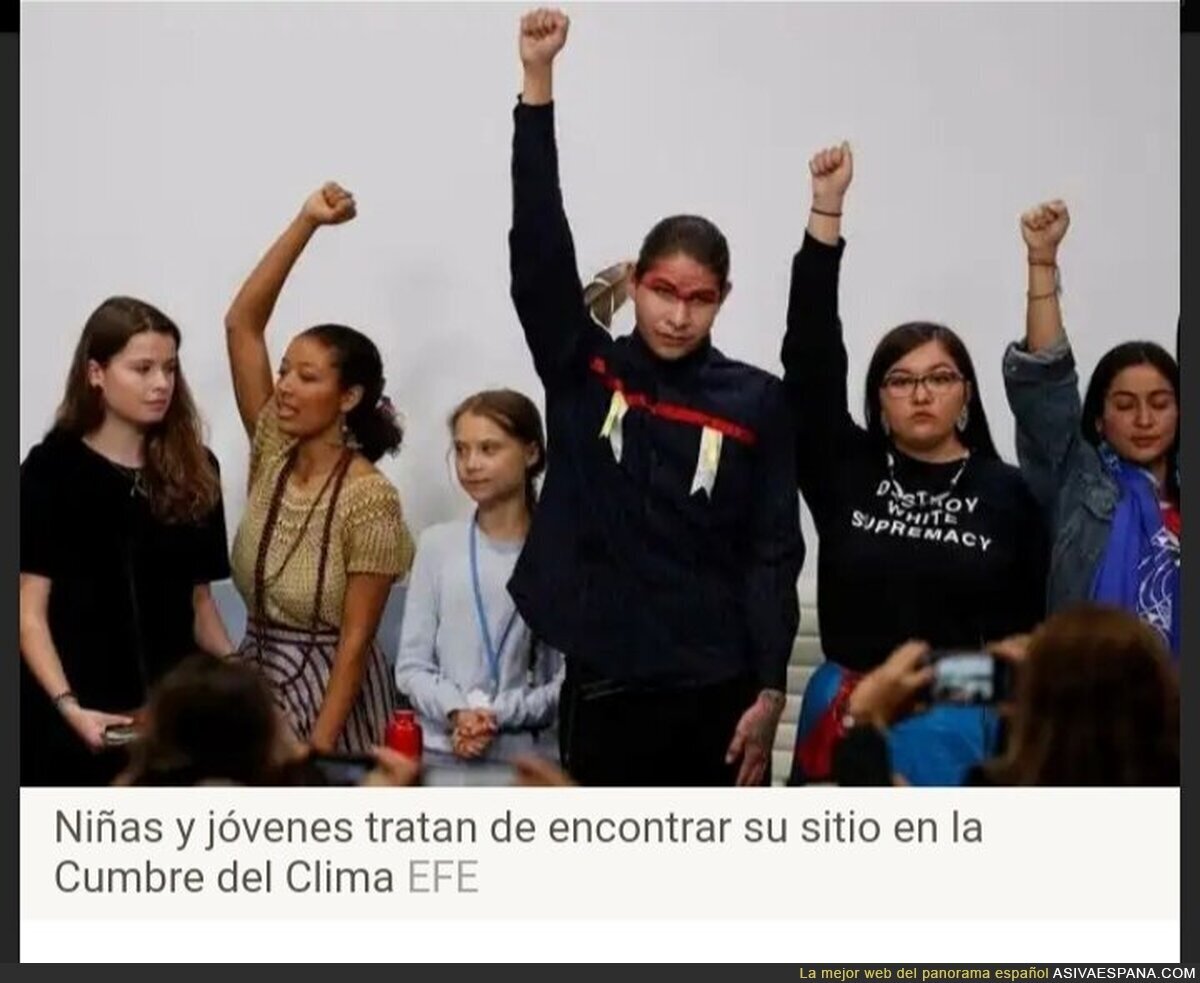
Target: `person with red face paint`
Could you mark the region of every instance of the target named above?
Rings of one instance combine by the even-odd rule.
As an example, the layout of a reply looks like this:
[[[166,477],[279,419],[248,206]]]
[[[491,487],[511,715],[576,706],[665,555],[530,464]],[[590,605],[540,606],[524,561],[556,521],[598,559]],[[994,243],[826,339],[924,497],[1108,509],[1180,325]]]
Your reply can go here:
[[[855,166],[848,143],[818,152],[810,161],[812,197],[806,233],[794,260],[782,358],[785,385],[796,415],[799,484],[819,535],[818,608],[825,662],[808,682],[800,715],[793,782],[826,778],[830,732],[821,721],[843,724],[841,711],[856,675],[874,669],[905,641],[916,639],[936,648],[976,651],[1005,638],[1030,631],[1042,618],[1048,541],[1040,511],[1019,470],[1001,461],[992,441],[972,360],[960,337],[945,325],[913,321],[890,330],[877,345],[866,373],[864,428],[851,419],[847,396],[848,361],[838,309],[842,211]],[[942,705],[903,722],[890,735],[892,757],[912,784],[954,785],[992,749],[996,720],[977,708]]]
[[[180,329],[156,307],[132,297],[111,297],[91,314],[79,340],[54,428],[23,462],[20,477],[21,782],[27,785],[106,785],[124,764],[124,752],[108,746],[107,728],[131,725],[156,681],[197,648],[215,656],[229,653],[232,647],[208,586],[230,575],[218,463],[202,443],[199,418],[179,362]]]
[[[1057,252],[1070,224],[1066,204],[1056,200],[1035,207],[1021,217],[1021,232],[1027,249],[1028,286],[1025,340],[1011,344],[1004,357],[1004,374],[1009,401],[1017,422],[1017,449],[1022,468],[1053,525],[1054,545],[1046,603],[1053,612],[1084,599],[1115,605],[1136,614],[1158,632],[1175,660],[1180,654],[1181,499],[1178,465],[1179,437],[1179,365],[1159,344],[1143,341],[1126,342],[1108,351],[1095,367],[1081,406],[1073,352],[1064,330],[1058,292]]]
[[[536,10],[520,20],[519,45],[525,84],[514,113],[511,293],[537,371],[546,389],[550,455],[542,498],[508,588],[529,628],[566,656],[566,676],[560,698],[560,743],[565,769],[584,785],[750,785],[766,781],[771,747],[783,703],[786,669],[799,619],[796,581],[804,556],[796,491],[791,423],[781,383],[762,370],[728,359],[711,344],[712,326],[730,289],[728,243],[711,221],[693,215],[665,218],[647,234],[627,284],[637,320],[633,334],[613,339],[588,313],[559,185],[552,93],[553,60],[566,42],[569,20],[558,11]]]
[[[394,691],[387,664],[374,639],[392,583],[408,571],[414,551],[395,486],[373,465],[385,454],[397,452],[403,436],[386,396],[381,355],[372,340],[345,325],[323,324],[308,328],[289,341],[274,382],[264,332],[291,269],[318,228],[347,222],[357,214],[353,196],[339,185],[328,183],[308,197],[300,211],[251,272],[226,314],[227,341],[238,408],[251,445],[248,501],[232,549],[233,577],[251,615],[239,655],[262,670],[297,739],[316,751],[365,752],[381,742],[394,705]]]

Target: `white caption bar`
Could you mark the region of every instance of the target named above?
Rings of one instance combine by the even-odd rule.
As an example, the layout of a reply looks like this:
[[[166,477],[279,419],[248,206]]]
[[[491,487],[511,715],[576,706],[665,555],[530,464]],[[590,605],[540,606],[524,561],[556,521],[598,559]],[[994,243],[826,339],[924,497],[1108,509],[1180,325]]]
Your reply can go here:
[[[512,789],[201,789],[21,790],[21,890],[23,919],[386,918],[482,919],[976,919],[1177,920],[1179,916],[1179,790],[831,789],[693,790]]]

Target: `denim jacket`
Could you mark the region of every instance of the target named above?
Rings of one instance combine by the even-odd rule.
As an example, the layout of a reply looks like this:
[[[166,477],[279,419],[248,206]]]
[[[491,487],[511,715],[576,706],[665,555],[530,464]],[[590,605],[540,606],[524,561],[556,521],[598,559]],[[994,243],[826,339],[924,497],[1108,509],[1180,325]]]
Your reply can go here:
[[[1069,343],[1065,337],[1043,350],[1031,354],[1022,342],[1010,344],[1004,356],[1003,372],[1007,395],[1016,423],[1016,447],[1021,470],[1050,522],[1052,545],[1047,596],[1047,613],[1088,598],[1109,537],[1120,492],[1114,479],[1108,474],[1095,447],[1082,438],[1078,372]]]

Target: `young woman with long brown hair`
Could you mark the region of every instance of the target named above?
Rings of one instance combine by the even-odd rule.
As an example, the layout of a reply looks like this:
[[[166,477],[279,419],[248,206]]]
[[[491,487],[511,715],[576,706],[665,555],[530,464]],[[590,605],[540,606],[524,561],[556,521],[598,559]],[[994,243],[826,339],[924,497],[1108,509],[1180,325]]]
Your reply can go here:
[[[20,644],[22,656],[22,784],[105,784],[118,772],[124,756],[106,752],[105,729],[132,721],[129,715],[143,705],[151,684],[196,647],[217,655],[232,649],[208,586],[230,575],[217,461],[202,443],[198,415],[179,363],[180,329],[149,303],[125,296],[104,300],[88,319],[78,343],[54,427],[21,466]]]

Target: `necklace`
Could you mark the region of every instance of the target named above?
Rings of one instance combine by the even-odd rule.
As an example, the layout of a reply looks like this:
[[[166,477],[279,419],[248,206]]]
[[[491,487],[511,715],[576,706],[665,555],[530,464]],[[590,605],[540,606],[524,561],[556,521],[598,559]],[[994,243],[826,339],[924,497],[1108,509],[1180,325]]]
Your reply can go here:
[[[130,497],[140,496],[147,499],[149,495],[144,476],[144,468],[127,466],[113,461],[101,454],[100,456],[117,472],[131,482]]]
[[[300,528],[273,574],[264,576],[263,583],[264,587],[275,583],[287,567],[300,545],[319,505],[333,482],[348,467],[349,461],[348,456],[344,454],[328,474],[308,508],[302,520]],[[280,473],[275,495],[281,500],[286,491],[287,484],[295,464],[294,453]],[[274,537],[275,525],[273,520],[269,529],[264,528],[263,535],[269,539]],[[331,502],[329,508],[332,513],[333,503]]]
[[[149,492],[144,475],[144,466],[132,466],[123,464],[114,460],[93,445],[85,438],[81,438],[81,442],[85,448],[130,482],[130,497],[140,496],[144,498],[149,498]]]
[[[927,499],[928,504],[934,505],[939,504],[953,492],[963,475],[971,458],[969,449],[960,466],[954,474],[945,490]],[[895,457],[890,449],[887,453],[887,459],[888,474],[893,498],[914,497],[906,493],[896,477],[895,468]]]

